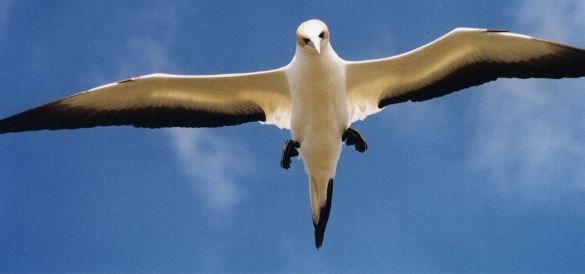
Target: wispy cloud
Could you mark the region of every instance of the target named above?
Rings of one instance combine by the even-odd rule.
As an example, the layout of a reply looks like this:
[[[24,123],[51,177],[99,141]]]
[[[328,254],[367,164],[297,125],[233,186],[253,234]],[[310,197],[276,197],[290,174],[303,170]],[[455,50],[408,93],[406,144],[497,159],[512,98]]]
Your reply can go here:
[[[516,10],[522,11],[516,15],[519,23],[519,27],[527,29],[532,29],[536,31],[534,34],[551,39],[582,44],[585,40],[585,36],[582,31],[585,27],[585,20],[583,14],[585,14],[585,2],[577,0],[561,0],[557,1],[535,0],[523,0]]]
[[[585,140],[581,137],[585,131],[585,124],[581,116],[585,113],[585,107],[581,103],[585,98],[584,90],[574,81],[567,80],[555,81],[501,81],[489,86],[489,90],[496,90],[500,92],[483,92],[478,100],[476,129],[470,152],[473,165],[490,176],[495,184],[498,193],[522,198],[521,204],[549,203],[562,199],[581,197],[585,191]],[[583,44],[585,40],[580,30],[585,29],[585,1],[525,1],[516,9],[524,11],[518,15],[519,28],[533,35],[545,38]]]
[[[233,180],[247,169],[246,163],[251,161],[249,155],[244,149],[233,145],[231,141],[210,131],[186,128],[167,129],[171,147],[176,152],[178,164],[185,175],[190,181],[190,185],[203,203],[216,213],[228,214],[239,202],[243,191]],[[165,1],[157,1],[137,11],[139,19],[131,24],[133,32],[127,39],[123,58],[118,58],[119,62],[116,66],[117,71],[109,73],[110,77],[102,77],[103,73],[96,73],[96,79],[115,77],[120,78],[136,76],[136,73],[146,73],[175,71],[179,69],[170,53],[174,45],[177,29],[177,7],[172,3]]]
[[[540,81],[509,81],[490,86],[490,88],[501,92],[486,92],[480,99],[477,115],[477,126],[471,152],[472,162],[491,176],[501,192],[518,194],[535,201],[552,201],[570,193],[566,193],[567,190],[583,188],[583,171],[585,167],[585,144],[580,136],[585,130],[584,124],[578,116],[585,111],[584,108],[575,103],[582,100],[585,96],[579,95],[577,90],[563,85],[563,91],[557,84]],[[557,96],[559,92],[567,93],[571,96]]]
[[[235,183],[235,179],[249,168],[247,165],[248,161],[240,160],[250,158],[249,153],[241,146],[236,145],[220,136],[198,129],[189,129],[176,128],[167,130],[171,137],[172,142],[183,171],[191,178],[191,187],[199,194],[201,199],[210,207],[223,213],[229,213],[238,203],[242,194],[241,188]]]

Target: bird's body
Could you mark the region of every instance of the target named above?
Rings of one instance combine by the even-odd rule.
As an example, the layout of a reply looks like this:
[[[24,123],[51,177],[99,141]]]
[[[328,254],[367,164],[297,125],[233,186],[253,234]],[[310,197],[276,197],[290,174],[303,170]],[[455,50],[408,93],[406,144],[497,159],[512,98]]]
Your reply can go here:
[[[378,112],[388,105],[402,102],[427,100],[500,78],[556,78],[585,76],[585,50],[521,35],[485,29],[457,29],[424,46],[404,54],[381,59],[352,62],[341,59],[331,47],[328,27],[320,20],[309,20],[300,25],[296,33],[296,54],[288,65],[278,69],[254,73],[196,76],[153,74],[130,79],[102,86],[49,103],[0,120],[0,133],[47,129],[69,129],[116,125],[129,125],[152,128],[167,127],[217,127],[257,121],[291,130],[292,140],[286,143],[281,162],[282,167],[289,168],[291,156],[301,155],[308,178],[316,248],[321,246],[331,206],[333,180],[344,140],[362,153],[368,147],[360,134],[349,126],[354,122]]]
[[[293,139],[301,144],[299,151],[303,161],[305,169],[309,178],[309,188],[312,208],[313,222],[318,224],[321,207],[325,206],[327,201],[327,192],[329,181],[334,178],[336,166],[341,153],[342,136],[349,125],[349,120],[347,102],[345,95],[345,68],[343,60],[335,53],[331,46],[328,44],[323,47],[320,54],[310,52],[298,45],[295,57],[289,65],[288,76],[292,100],[291,119],[291,131]]]

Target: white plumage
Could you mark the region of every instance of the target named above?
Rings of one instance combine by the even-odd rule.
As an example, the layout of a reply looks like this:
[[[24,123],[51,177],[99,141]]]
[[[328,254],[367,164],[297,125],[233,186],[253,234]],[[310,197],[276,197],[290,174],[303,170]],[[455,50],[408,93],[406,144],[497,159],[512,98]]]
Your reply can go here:
[[[257,121],[292,130],[292,139],[283,152],[281,166],[288,168],[289,158],[300,153],[309,179],[309,189],[317,249],[321,246],[331,204],[333,180],[343,141],[362,152],[367,148],[364,139],[349,126],[356,120],[362,120],[390,104],[409,101],[423,101],[503,77],[514,78],[556,78],[585,76],[585,50],[498,30],[459,28],[428,44],[405,54],[381,59],[352,62],[341,59],[332,48],[328,27],[320,20],[309,20],[300,25],[296,33],[296,54],[288,65],[278,69],[256,73],[194,76],[155,74],[138,77],[102,86],[49,103],[0,120],[0,133],[47,129],[69,129],[116,125],[129,125],[152,128],[167,127],[213,127],[239,124],[252,121]]]

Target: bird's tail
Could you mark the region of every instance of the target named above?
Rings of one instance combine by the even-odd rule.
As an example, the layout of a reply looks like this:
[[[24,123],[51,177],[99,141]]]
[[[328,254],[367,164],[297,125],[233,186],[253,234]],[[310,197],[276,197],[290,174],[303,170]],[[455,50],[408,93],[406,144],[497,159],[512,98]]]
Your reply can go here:
[[[333,179],[325,180],[316,180],[314,177],[310,176],[309,188],[312,213],[312,218],[314,226],[315,240],[315,245],[318,250],[322,244],[324,235],[330,212],[332,199]]]

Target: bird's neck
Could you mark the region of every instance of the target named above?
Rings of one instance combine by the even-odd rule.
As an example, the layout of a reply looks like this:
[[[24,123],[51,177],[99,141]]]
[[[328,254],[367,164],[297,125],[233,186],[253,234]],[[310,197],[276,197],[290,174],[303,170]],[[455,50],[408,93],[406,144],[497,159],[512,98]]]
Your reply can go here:
[[[326,64],[334,62],[336,63],[342,60],[336,53],[333,49],[329,43],[322,49],[320,54],[316,52],[302,47],[297,45],[296,50],[295,59],[304,63],[311,63],[315,65],[320,64]]]

